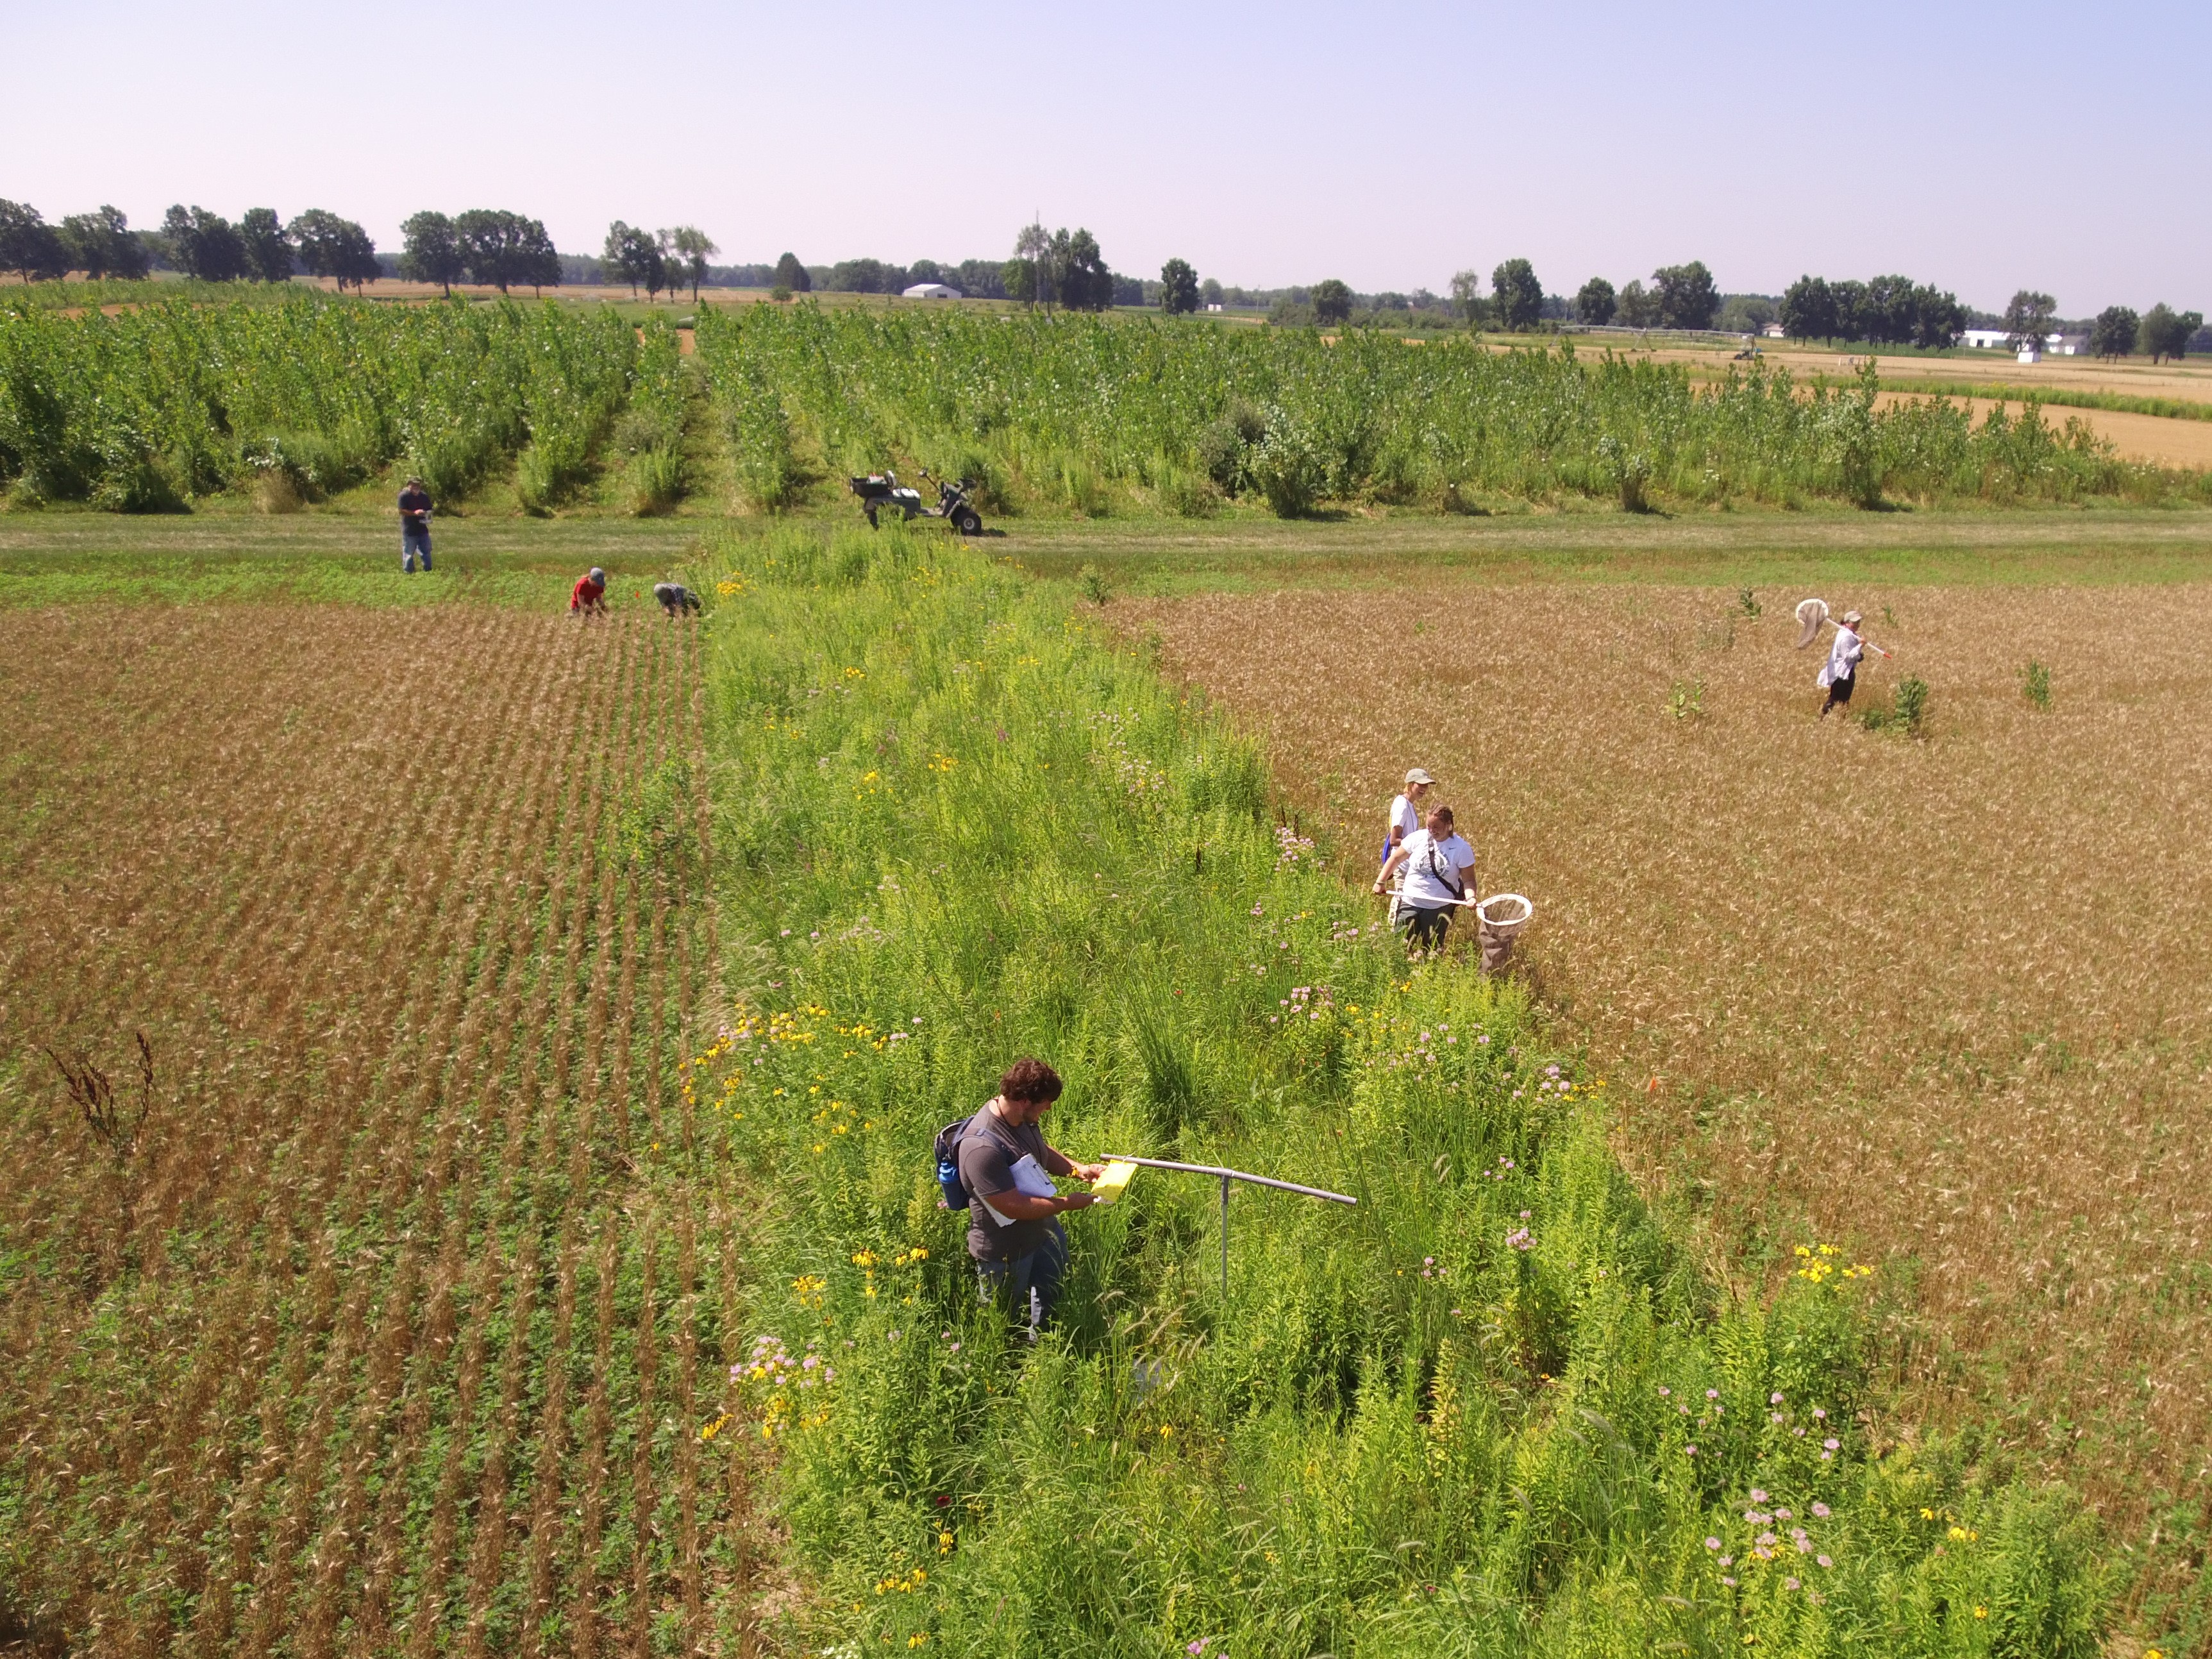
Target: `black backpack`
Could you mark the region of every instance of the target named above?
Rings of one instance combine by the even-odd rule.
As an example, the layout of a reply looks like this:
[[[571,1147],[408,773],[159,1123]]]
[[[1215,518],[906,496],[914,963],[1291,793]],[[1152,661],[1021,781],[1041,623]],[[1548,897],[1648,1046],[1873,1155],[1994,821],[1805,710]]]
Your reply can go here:
[[[958,1147],[972,1118],[964,1117],[944,1126],[935,1135],[933,1145],[937,1179],[941,1191],[940,1206],[954,1211],[966,1210],[971,1201],[961,1177],[958,1164]]]

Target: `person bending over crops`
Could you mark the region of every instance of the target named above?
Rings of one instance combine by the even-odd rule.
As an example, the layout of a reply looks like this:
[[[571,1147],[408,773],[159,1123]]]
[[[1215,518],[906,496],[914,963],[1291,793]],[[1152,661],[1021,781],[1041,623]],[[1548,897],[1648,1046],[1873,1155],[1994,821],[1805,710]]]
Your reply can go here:
[[[1856,669],[1863,655],[1863,646],[1858,629],[1863,621],[1862,613],[1855,610],[1846,612],[1838,628],[1826,665],[1822,671],[1819,683],[1826,688],[1826,696],[1820,714],[1823,720],[1833,707],[1849,704],[1854,688]]]
[[[1470,844],[1455,833],[1453,811],[1440,805],[1429,813],[1425,826],[1407,837],[1386,862],[1373,890],[1380,894],[1390,876],[1402,867],[1405,872],[1393,920],[1393,926],[1407,935],[1409,948],[1437,950],[1443,947],[1454,908],[1469,899],[1475,855]]]
[[[1089,1206],[1094,1198],[1088,1193],[1059,1195],[1049,1177],[1055,1176],[1096,1182],[1104,1172],[1104,1165],[1079,1164],[1046,1143],[1039,1124],[1063,1091],[1061,1079],[1050,1066],[1032,1057],[1017,1060],[1001,1076],[1000,1093],[973,1116],[960,1133],[957,1160],[961,1181],[972,1201],[967,1246],[977,1267],[980,1300],[1000,1299],[1018,1320],[1025,1320],[1031,1342],[1049,1317],[1069,1256],[1068,1240],[1058,1217],[1061,1212]]]
[[[418,553],[423,572],[428,573],[433,568],[429,520],[433,509],[433,501],[420,477],[410,477],[397,501],[403,530],[403,572],[412,574]]]
[[[572,614],[605,614],[605,594],[606,577],[604,569],[594,567],[576,582],[572,590],[570,610]]]
[[[698,611],[701,608],[701,601],[698,596],[679,584],[664,581],[654,585],[653,597],[672,618],[684,611]]]

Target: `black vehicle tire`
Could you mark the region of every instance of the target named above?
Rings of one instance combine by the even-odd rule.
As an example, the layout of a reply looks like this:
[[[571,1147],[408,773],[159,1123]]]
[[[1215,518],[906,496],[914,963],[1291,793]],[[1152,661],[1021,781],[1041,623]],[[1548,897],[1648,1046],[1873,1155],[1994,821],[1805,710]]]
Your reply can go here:
[[[953,522],[957,532],[964,537],[973,537],[981,534],[982,524],[979,515],[971,508],[963,507],[955,514]]]

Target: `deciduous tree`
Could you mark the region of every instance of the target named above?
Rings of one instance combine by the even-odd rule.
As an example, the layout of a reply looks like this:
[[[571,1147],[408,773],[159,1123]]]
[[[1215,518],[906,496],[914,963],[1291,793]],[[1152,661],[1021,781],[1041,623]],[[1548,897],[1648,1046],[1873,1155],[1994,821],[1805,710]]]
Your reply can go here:
[[[1480,328],[1487,319],[1489,307],[1481,295],[1481,276],[1473,269],[1462,269],[1454,274],[1449,285],[1452,311],[1474,328]]]
[[[2191,337],[2204,325],[2202,314],[2195,311],[2177,313],[2161,301],[2143,314],[2138,329],[2139,348],[2156,363],[2163,359],[2178,359],[2185,355]]]
[[[309,209],[293,221],[289,232],[299,252],[301,264],[312,275],[331,279],[341,292],[349,285],[359,290],[367,282],[378,279],[382,272],[375,257],[374,244],[360,224],[324,210]]]
[[[1224,304],[1224,291],[1223,286],[1218,279],[1208,277],[1202,282],[1200,288],[1200,297],[1201,303],[1208,306]]]
[[[2137,313],[2129,307],[2115,306],[2106,308],[2094,319],[2089,344],[2094,354],[2101,358],[2123,358],[2136,349],[2141,320]]]
[[[1006,282],[1010,293],[1033,307],[1042,298],[1048,310],[1051,298],[1044,266],[1052,252],[1052,239],[1039,222],[1034,221],[1018,232],[1014,249],[1014,258],[1025,267],[1025,274],[1018,279],[1010,270]]]
[[[243,216],[237,229],[245,252],[249,275],[268,283],[289,282],[294,271],[295,250],[283,223],[272,208],[251,208]]]
[[[1316,323],[1322,325],[1342,325],[1349,319],[1352,305],[1352,291],[1343,281],[1331,277],[1316,283],[1310,293]]]
[[[1160,276],[1160,307],[1169,315],[1187,314],[1196,311],[1200,304],[1200,288],[1194,270],[1186,260],[1172,257],[1163,264]]]
[[[1649,328],[1657,323],[1659,312],[1656,295],[1648,292],[1640,280],[1632,280],[1621,289],[1618,297],[1618,315],[1623,325],[1640,329]]]
[[[632,288],[634,297],[641,285],[650,294],[658,293],[665,280],[665,263],[656,238],[645,230],[617,220],[611,224],[604,244],[602,258],[605,273],[617,283],[625,283]]]
[[[0,199],[0,266],[15,270],[23,282],[58,279],[68,274],[70,252],[58,229],[46,224],[40,211],[28,204]]]
[[[1956,345],[1965,329],[1967,313],[1953,293],[1936,290],[1931,284],[1915,287],[1912,296],[1912,343],[1921,348],[1947,349]]]
[[[1710,327],[1721,303],[1710,272],[1700,260],[1659,269],[1653,273],[1660,327],[1701,331]]]
[[[1829,284],[1824,278],[1804,275],[1786,288],[1780,301],[1779,319],[1787,336],[1802,339],[1833,339],[1836,334],[1836,308]]]
[[[701,287],[707,274],[709,259],[720,250],[707,234],[696,227],[678,226],[661,233],[665,244],[681,263],[681,269],[690,277],[696,306]]]
[[[506,210],[471,210],[459,216],[453,222],[457,240],[473,281],[498,287],[505,294],[512,286],[526,283],[537,288],[558,284],[560,278],[558,256],[541,222]]]
[[[92,280],[111,277],[135,280],[146,276],[150,263],[143,240],[130,231],[125,214],[112,205],[102,205],[96,212],[68,216],[61,222],[60,234],[70,267],[83,271]]]
[[[208,282],[234,281],[248,275],[251,269],[245,245],[237,228],[220,216],[196,205],[188,210],[181,205],[173,205],[164,216],[163,232],[171,247],[173,263],[188,276]]]
[[[810,273],[791,252],[785,252],[777,261],[775,270],[775,285],[784,287],[794,294],[810,292],[812,285]]]
[[[1577,318],[1585,323],[1601,326],[1611,322],[1617,310],[1617,299],[1613,285],[1605,278],[1594,276],[1583,284],[1576,295],[1575,307]]]
[[[2016,352],[2031,349],[2041,350],[2045,345],[2055,313],[2055,301],[2050,295],[2024,289],[2016,292],[2009,302],[2003,317],[2008,348]]]
[[[1525,331],[1534,328],[1541,318],[1544,296],[1542,287],[1528,258],[1510,258],[1499,264],[1492,273],[1493,305],[1499,325],[1512,331]]]
[[[399,275],[410,281],[439,283],[448,296],[452,283],[464,276],[468,261],[454,220],[441,213],[426,210],[416,213],[402,223],[403,251],[398,262]]]

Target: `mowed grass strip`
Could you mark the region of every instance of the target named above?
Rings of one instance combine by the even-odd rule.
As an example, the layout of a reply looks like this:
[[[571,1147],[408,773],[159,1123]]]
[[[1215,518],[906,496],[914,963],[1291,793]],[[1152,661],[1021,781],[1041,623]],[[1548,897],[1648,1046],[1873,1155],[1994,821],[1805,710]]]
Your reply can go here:
[[[2186,1593],[2201,1540],[2212,1332],[2203,1255],[2212,1137],[2200,1107],[2212,1054],[2212,845],[2202,833],[2212,772],[2200,716],[2212,683],[2197,640],[2208,586],[1947,588],[1888,581],[1820,589],[1833,606],[1857,605],[1894,662],[1869,658],[1854,712],[1886,704],[1907,672],[1933,688],[1924,738],[1867,731],[1856,717],[1816,724],[1818,651],[1795,652],[1790,607],[1809,587],[1737,587],[1407,582],[1389,592],[1284,592],[1112,603],[1109,612],[1129,635],[1156,632],[1167,661],[1263,732],[1300,799],[1364,847],[1404,767],[1431,767],[1479,852],[1481,887],[1532,894],[1539,910],[1526,947],[1541,988],[1628,1089],[1620,1141],[1644,1170],[1705,1209],[1754,1284],[1804,1230],[1850,1239],[1905,1284],[1893,1354],[1923,1415],[1959,1423],[1986,1416],[2010,1443],[2081,1483],[2143,1566],[2145,1596]],[[2031,660],[2048,670],[2049,707],[2027,695]]]
[[[51,608],[21,616],[0,678],[0,705],[20,738],[0,775],[13,881],[0,902],[0,1153],[20,1175],[0,1201],[7,1394],[0,1399],[0,1593],[41,1642],[250,1652],[599,1650],[655,1637],[690,1649],[742,1639],[744,1478],[703,1462],[697,1435],[720,1413],[720,1333],[734,1316],[744,1213],[719,1164],[699,1158],[682,1040],[710,985],[696,633],[653,617],[592,625],[459,605],[427,613],[278,605]],[[112,1079],[121,1133],[94,1133],[46,1049]],[[143,1030],[154,1068],[143,1086],[133,1034]]]

